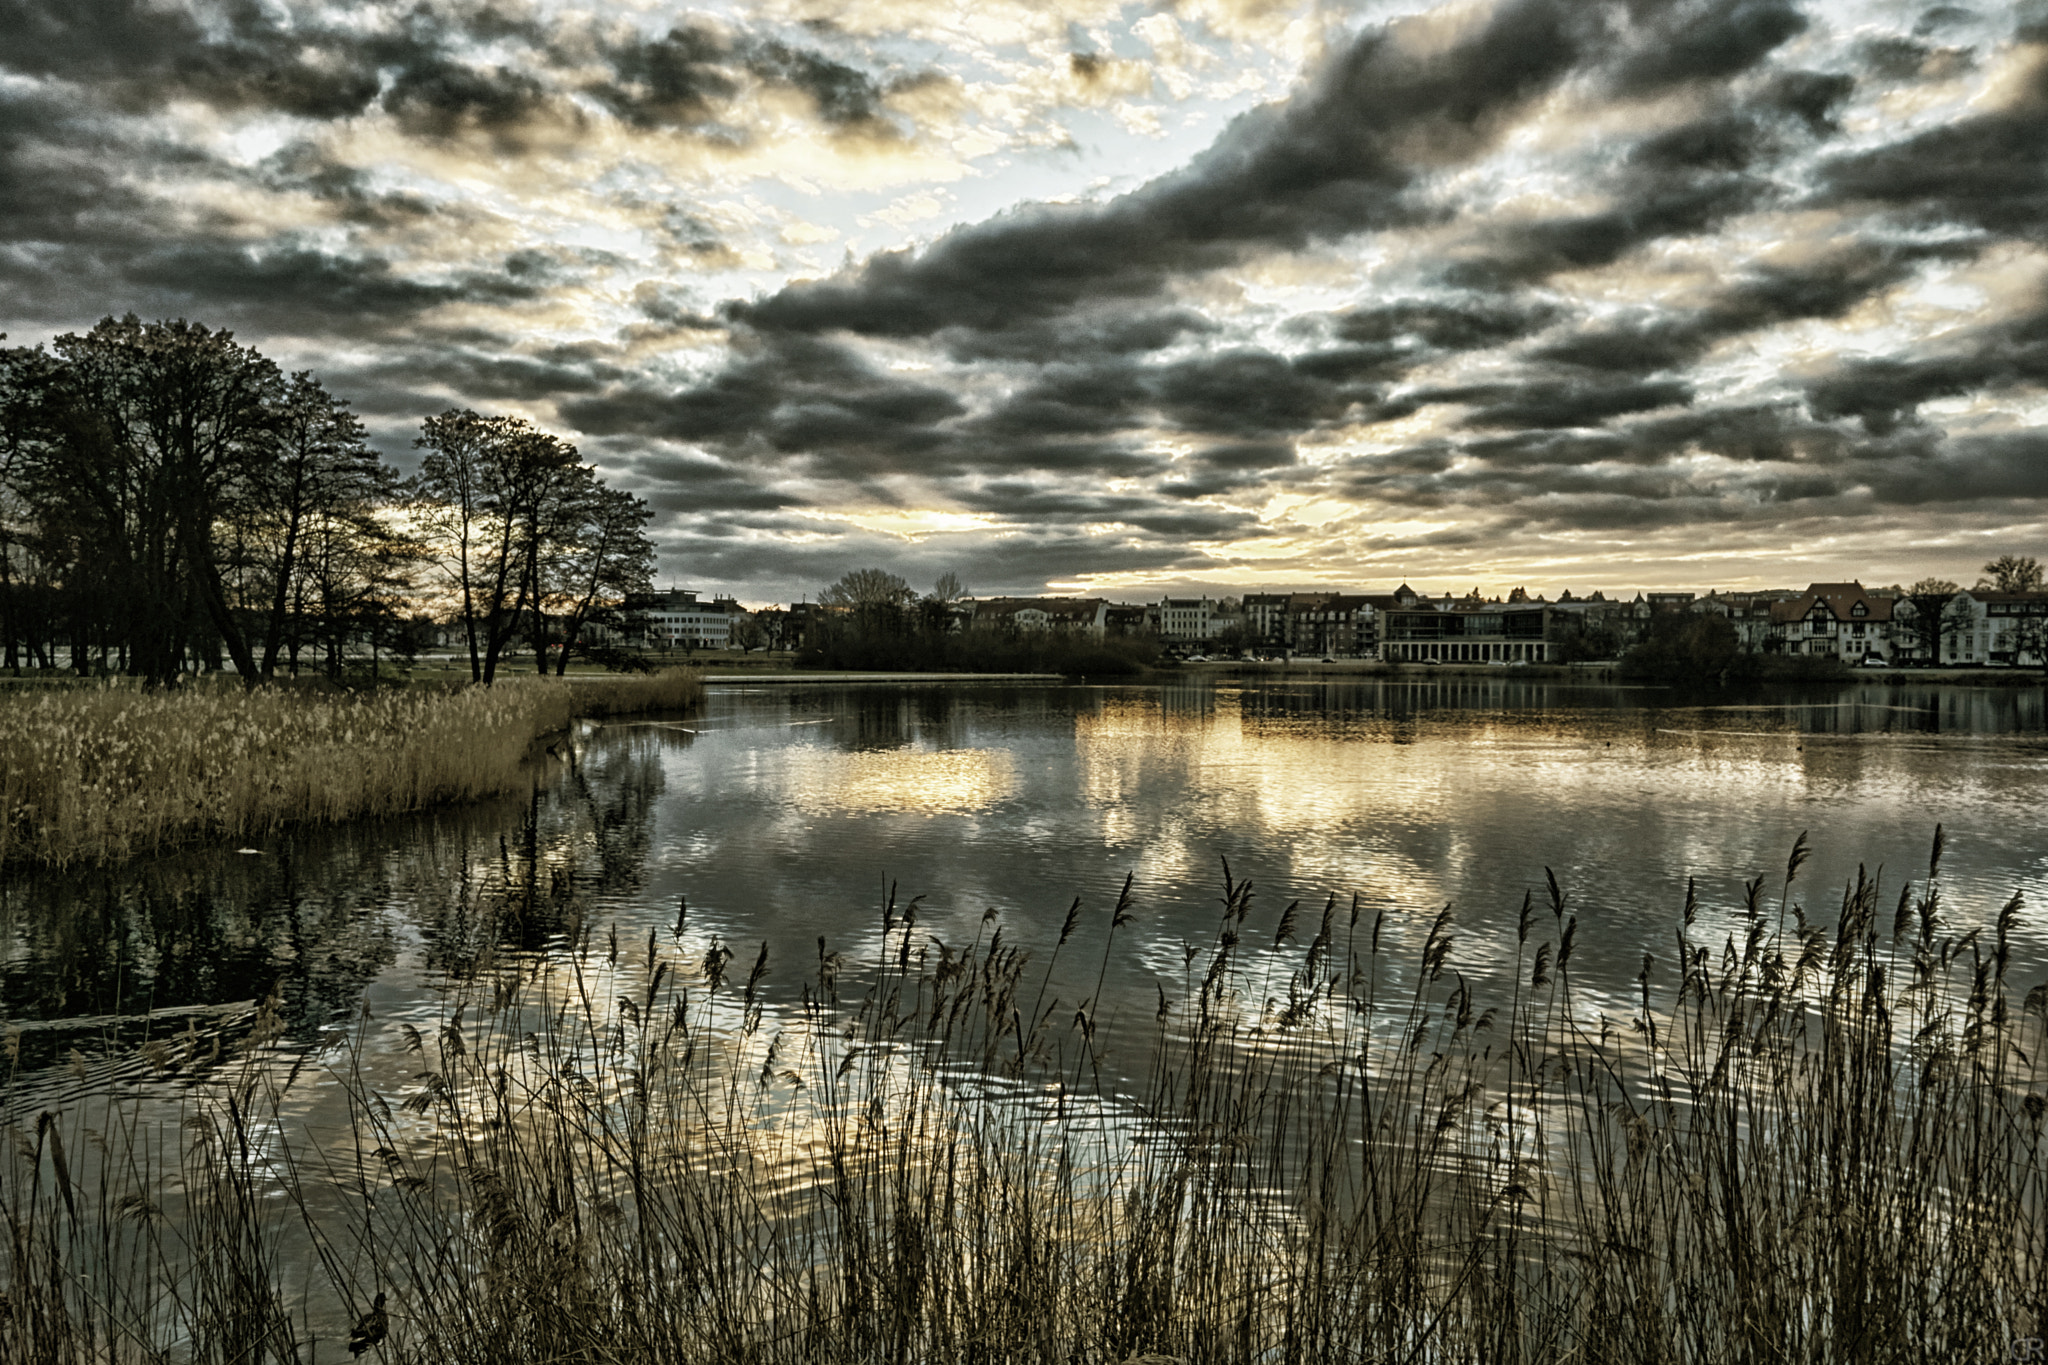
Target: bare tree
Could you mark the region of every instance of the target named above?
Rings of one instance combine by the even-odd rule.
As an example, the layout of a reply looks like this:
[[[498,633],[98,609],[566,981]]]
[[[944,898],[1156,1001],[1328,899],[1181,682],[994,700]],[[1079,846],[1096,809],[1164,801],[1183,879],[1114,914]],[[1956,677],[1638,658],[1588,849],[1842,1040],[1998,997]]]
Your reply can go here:
[[[1908,607],[1906,623],[1913,633],[1916,650],[1924,655],[1929,662],[1940,662],[1942,641],[1955,631],[1950,605],[1959,589],[1953,581],[1929,577],[1918,580],[1905,591]]]
[[[328,606],[328,634],[334,633],[334,607],[356,595],[337,574],[343,565],[371,571],[355,576],[365,586],[389,537],[374,516],[377,508],[396,497],[395,479],[366,443],[361,422],[305,371],[291,377],[277,408],[275,458],[252,487],[249,512],[237,530],[247,560],[256,571],[252,604],[264,620],[260,675],[272,678],[287,642],[294,672],[299,645],[307,630],[307,608],[316,594]],[[308,564],[308,539],[317,532],[320,540],[318,566]],[[330,651],[330,669],[339,666],[338,649]],[[363,543],[352,547],[341,542],[351,536]]]
[[[645,501],[634,495],[606,487],[591,472],[568,498],[568,527],[550,572],[551,591],[544,600],[557,608],[561,646],[554,668],[558,676],[565,673],[571,646],[602,600],[648,588],[655,564],[655,549],[644,530],[653,513]],[[545,620],[536,635],[539,666],[543,673],[547,667]]]
[[[415,507],[450,586],[455,589],[475,682],[491,683],[505,649],[542,592],[542,561],[550,547],[567,534],[567,505],[585,475],[574,447],[516,417],[486,417],[469,410],[453,410],[426,420],[415,444],[427,452],[412,485]]]
[[[900,607],[915,601],[918,596],[906,580],[897,575],[875,568],[864,568],[848,572],[820,594],[819,601],[825,605],[856,608],[885,607]]]

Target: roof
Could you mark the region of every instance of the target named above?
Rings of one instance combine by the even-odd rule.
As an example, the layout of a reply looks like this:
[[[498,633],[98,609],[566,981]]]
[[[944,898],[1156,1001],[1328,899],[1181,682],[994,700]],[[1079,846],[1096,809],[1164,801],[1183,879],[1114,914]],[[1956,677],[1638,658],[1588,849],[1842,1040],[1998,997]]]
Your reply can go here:
[[[1814,583],[1799,597],[1773,603],[1769,612],[1773,623],[1789,623],[1808,618],[1820,604],[1832,618],[1841,621],[1888,621],[1892,620],[1895,598],[1871,593],[1854,581],[1846,583]]]

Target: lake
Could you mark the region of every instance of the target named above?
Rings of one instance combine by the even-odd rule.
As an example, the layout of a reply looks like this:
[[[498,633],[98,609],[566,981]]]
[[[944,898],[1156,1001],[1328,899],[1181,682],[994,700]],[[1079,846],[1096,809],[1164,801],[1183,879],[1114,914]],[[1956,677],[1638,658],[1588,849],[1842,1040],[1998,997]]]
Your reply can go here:
[[[1801,1273],[1747,1278],[1748,1245],[1844,1190],[1841,1162],[1872,1175],[1870,1220],[1969,1188],[1986,1213],[1888,1243],[1882,1302],[1921,1286],[1958,1359],[2034,1327],[1999,1296],[2040,1281],[2039,1213],[2038,1088],[2039,1019],[2013,1008],[2010,1047],[1978,1052],[1985,1001],[1962,1002],[2002,904],[2043,899],[2040,811],[2048,770],[2042,690],[1863,686],[1729,701],[1522,680],[1503,672],[1406,680],[1185,679],[1160,685],[720,685],[695,715],[585,725],[522,793],[461,808],[0,884],[1,1210],[49,1232],[15,1281],[64,1285],[70,1317],[6,1322],[31,1340],[100,1316],[173,1358],[246,1327],[281,1358],[338,1362],[372,1293],[393,1293],[393,1333],[429,1358],[503,1359],[499,1334],[542,1318],[600,1334],[641,1318],[669,1345],[717,1327],[773,1342],[902,1310],[945,1360],[1007,1312],[998,1358],[1071,1358],[1076,1344],[1023,1348],[1054,1321],[1122,1331],[1134,1208],[1185,1214],[1172,1311],[1143,1330],[1192,1340],[1252,1327],[1233,1304],[1269,1304],[1260,1332],[1300,1319],[1383,1355],[1443,1326],[1446,1361],[1491,1338],[1490,1265],[1528,1276],[1533,1333],[1580,1332],[1653,1241],[1672,1301],[1726,1312],[1647,1326],[1643,1359],[1766,1312],[1797,1326],[1843,1294],[1828,1236]],[[1892,947],[1890,904],[1925,868],[1940,823],[1942,922],[1925,951]],[[1844,886],[1879,876],[1877,948],[1798,981],[1823,958]],[[2009,995],[2048,977],[2048,934],[2023,913],[2013,934]],[[1428,1247],[1436,1275],[1365,1273],[1355,1248]],[[869,1293],[864,1276],[932,1248],[915,1292]],[[1693,1005],[1675,1017],[1676,932],[1692,897]],[[1448,914],[1448,970],[1418,991],[1421,958]],[[644,1257],[700,1256],[718,1274],[648,1273]],[[846,1299],[791,1307],[826,1267]],[[1594,1182],[1657,1151],[1653,1181]],[[1808,1285],[1784,1304],[1743,1298],[1758,1286]],[[1667,1067],[1682,1075],[1677,1098],[1646,1102]],[[235,1316],[208,1307],[230,1285],[249,1296]],[[1840,1012],[1811,1028],[1826,976]],[[1891,972],[1885,1011],[1855,1000]],[[1907,1037],[1922,1064],[1892,1069]]]
[[[1699,943],[1732,931],[1745,880],[1760,875],[1775,908],[1789,851],[1803,831],[1812,847],[1790,901],[1828,924],[1860,865],[1884,878],[1887,906],[1904,879],[1924,877],[1934,826],[1944,826],[1943,903],[1957,934],[1988,921],[2014,892],[2048,905],[2048,852],[2040,814],[2048,788],[2048,724],[2041,689],[1866,685],[1730,702],[1693,703],[1656,691],[1456,675],[1412,681],[1193,680],[1143,685],[716,685],[699,715],[585,727],[574,762],[541,769],[533,793],[401,821],[287,835],[253,850],[197,849],[117,872],[14,877],[0,896],[0,1011],[19,1051],[14,1108],[147,1075],[135,1047],[202,1029],[280,991],[288,1046],[319,1049],[365,1003],[386,1030],[437,1019],[448,987],[493,962],[549,956],[576,940],[732,949],[744,969],[767,943],[766,998],[787,1005],[816,973],[821,943],[858,965],[879,951],[884,901],[915,908],[923,943],[960,946],[995,928],[1045,962],[1076,898],[1081,916],[1052,989],[1078,1001],[1102,986],[1101,1012],[1151,1008],[1186,973],[1186,949],[1213,943],[1225,867],[1255,887],[1246,945],[1268,947],[1287,904],[1300,900],[1304,942],[1331,895],[1415,948],[1446,905],[1458,939],[1450,960],[1484,996],[1502,980],[1524,894],[1547,906],[1546,868],[1580,920],[1574,984],[1586,1012],[1626,1013],[1646,952],[1667,966],[1689,879],[1697,880]],[[2027,985],[2048,975],[2048,931],[2030,911],[2016,935],[2016,976]],[[1134,900],[1131,920],[1106,947],[1111,908],[1128,874]]]

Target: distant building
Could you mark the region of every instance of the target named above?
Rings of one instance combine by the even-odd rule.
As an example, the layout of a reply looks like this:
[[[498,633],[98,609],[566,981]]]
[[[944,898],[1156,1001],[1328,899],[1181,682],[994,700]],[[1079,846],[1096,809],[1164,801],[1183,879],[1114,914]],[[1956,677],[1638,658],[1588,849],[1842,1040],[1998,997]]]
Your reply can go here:
[[[1551,661],[1563,619],[1549,604],[1509,603],[1460,604],[1459,610],[1443,610],[1428,606],[1388,610],[1380,616],[1379,657],[1390,662],[1543,663]]]
[[[1059,632],[1102,636],[1106,631],[1109,604],[1102,598],[997,598],[975,603],[972,620],[976,629],[1011,629],[1023,632]]]
[[[706,604],[694,590],[673,589],[627,596],[617,611],[626,640],[650,648],[723,649],[729,647],[732,627],[746,613],[734,599],[719,597]]]
[[[1133,636],[1157,633],[1156,607],[1146,604],[1108,604],[1104,617],[1105,632],[1113,635]]]
[[[1788,654],[1833,656],[1855,665],[1871,654],[1887,658],[1892,641],[1895,598],[1866,591],[1858,581],[1843,583],[1814,583],[1799,597],[1771,604],[1769,633],[1765,648]]]
[[[2041,667],[2048,662],[2048,592],[2003,592],[1982,588],[1959,591],[1946,604],[1941,635],[1941,663],[1957,665]]]
[[[1693,609],[1728,619],[1735,629],[1740,649],[1748,652],[1763,652],[1771,635],[1771,610],[1776,603],[1797,598],[1800,594],[1790,588],[1749,593],[1712,593],[1691,603]]]
[[[1220,628],[1216,623],[1218,603],[1206,596],[1199,598],[1163,598],[1158,607],[1158,628],[1161,639],[1169,643],[1206,642]]]

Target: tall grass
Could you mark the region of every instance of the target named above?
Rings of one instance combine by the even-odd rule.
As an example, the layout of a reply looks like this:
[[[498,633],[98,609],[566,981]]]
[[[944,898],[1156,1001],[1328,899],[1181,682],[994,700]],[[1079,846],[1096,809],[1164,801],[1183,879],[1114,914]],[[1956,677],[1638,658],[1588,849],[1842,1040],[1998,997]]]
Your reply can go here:
[[[645,678],[515,679],[487,688],[388,690],[358,693],[263,689],[148,691],[125,688],[41,692],[0,701],[0,861],[61,865],[122,859],[198,838],[256,839],[287,824],[392,815],[508,790],[526,779],[523,766],[537,741],[583,716],[684,708],[702,692],[693,674],[678,670]]]
[[[331,1066],[349,1112],[342,1132],[284,1137],[274,1118],[309,1074],[265,1053],[276,1005],[259,1008],[173,1134],[146,1133],[109,1100],[97,1121],[22,1113],[0,1167],[7,1234],[0,1357],[10,1361],[335,1359],[351,1317],[387,1292],[391,1329],[378,1358],[412,1362],[1119,1362],[1151,1353],[1189,1361],[1693,1362],[1994,1360],[2043,1328],[2043,989],[2015,1004],[2006,981],[2019,902],[1967,932],[1950,925],[1933,867],[1887,911],[1872,880],[1845,890],[1835,926],[1811,925],[1789,895],[1804,839],[1775,890],[1752,882],[1721,943],[1708,942],[1689,894],[1666,962],[1646,961],[1632,1011],[1609,1020],[1575,996],[1576,923],[1561,887],[1521,912],[1511,988],[1480,1002],[1455,964],[1448,911],[1397,956],[1395,925],[1333,900],[1254,930],[1252,887],[1226,875],[1215,939],[1160,989],[1153,1017],[1111,1021],[1100,969],[1057,972],[1082,910],[1069,912],[1051,961],[1036,969],[988,918],[971,943],[942,945],[919,925],[916,904],[884,906],[875,959],[855,964],[827,949],[795,1002],[769,1000],[765,960],[677,932],[636,945],[581,934],[552,959],[479,968],[430,1036],[400,1025],[403,1073],[379,1058],[380,1027],[365,1012]],[[1128,888],[1107,916],[1110,946],[1141,912]],[[96,1142],[98,1183],[77,1174],[78,1150]]]

